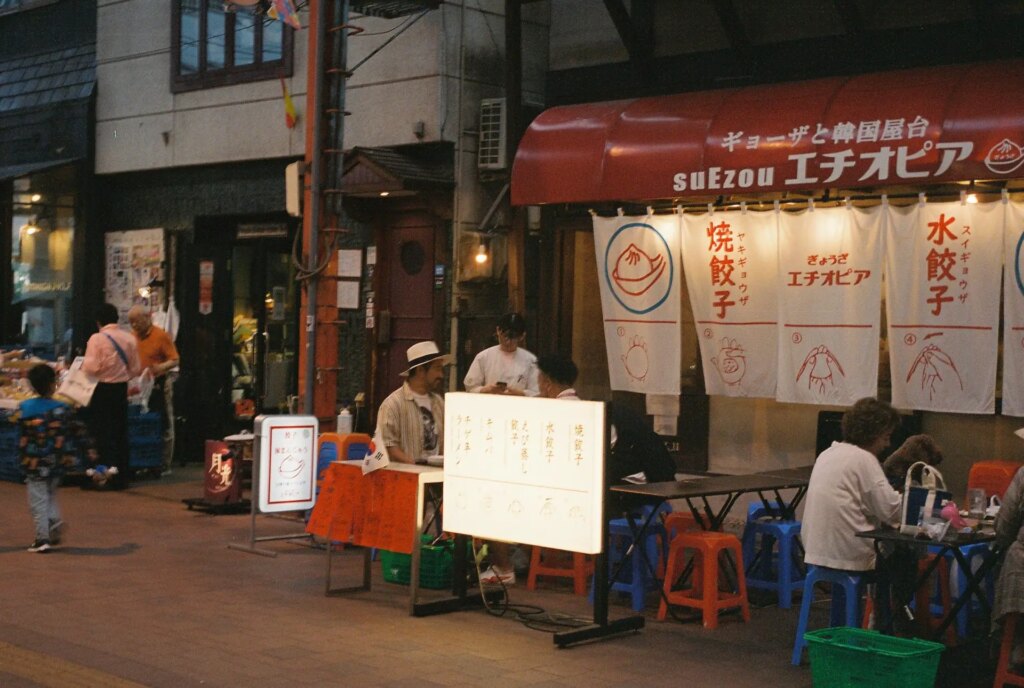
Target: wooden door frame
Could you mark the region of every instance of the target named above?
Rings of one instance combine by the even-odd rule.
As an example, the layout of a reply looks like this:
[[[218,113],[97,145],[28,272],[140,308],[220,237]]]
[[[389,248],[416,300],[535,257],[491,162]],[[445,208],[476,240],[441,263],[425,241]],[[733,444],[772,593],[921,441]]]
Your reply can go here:
[[[389,292],[389,281],[393,270],[397,267],[389,264],[384,247],[387,239],[386,233],[400,224],[404,218],[422,217],[422,226],[433,226],[433,260],[428,266],[432,273],[435,265],[445,266],[445,288],[433,290],[432,298],[433,324],[434,339],[441,350],[445,350],[448,336],[445,305],[451,279],[447,228],[445,219],[437,212],[438,208],[422,199],[412,197],[407,199],[400,198],[380,208],[373,221],[374,245],[378,247],[377,260],[373,278],[374,308],[377,321],[369,334],[368,359],[364,383],[367,390],[367,410],[370,429],[375,427],[378,407],[385,397],[394,390],[378,388],[378,372],[390,343],[379,341],[381,334],[379,316],[386,305],[390,305],[392,296]]]

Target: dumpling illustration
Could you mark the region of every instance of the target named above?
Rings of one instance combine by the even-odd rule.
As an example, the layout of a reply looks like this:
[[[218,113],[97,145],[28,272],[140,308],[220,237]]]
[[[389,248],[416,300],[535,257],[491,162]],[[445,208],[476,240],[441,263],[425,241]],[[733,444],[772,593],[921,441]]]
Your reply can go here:
[[[618,256],[612,276],[615,282],[622,291],[633,296],[640,296],[649,290],[658,280],[664,271],[666,266],[665,257],[660,254],[652,257],[632,243]]]
[[[1024,150],[1019,144],[1005,138],[990,149],[985,161],[986,166],[995,173],[1006,174],[1013,172],[1024,163]]]
[[[301,473],[304,467],[304,461],[297,459],[293,456],[289,454],[281,463],[278,469],[279,473],[286,478],[295,478]]]

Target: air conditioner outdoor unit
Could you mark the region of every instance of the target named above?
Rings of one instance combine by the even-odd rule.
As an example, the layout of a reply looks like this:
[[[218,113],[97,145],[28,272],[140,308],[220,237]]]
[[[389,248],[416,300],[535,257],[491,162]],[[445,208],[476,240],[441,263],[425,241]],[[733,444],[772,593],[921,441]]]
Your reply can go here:
[[[478,169],[482,171],[498,171],[507,169],[507,115],[505,98],[494,98],[490,99],[482,99],[480,104],[479,127]]]

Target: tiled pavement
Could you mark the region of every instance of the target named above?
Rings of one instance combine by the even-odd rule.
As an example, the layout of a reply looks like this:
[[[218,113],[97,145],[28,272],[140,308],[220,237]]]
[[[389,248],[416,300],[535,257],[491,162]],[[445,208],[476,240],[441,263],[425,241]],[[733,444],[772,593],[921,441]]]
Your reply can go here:
[[[809,667],[793,668],[788,661],[796,624],[796,609],[755,608],[749,625],[729,615],[716,630],[706,631],[697,623],[657,622],[649,609],[647,627],[641,632],[568,649],[556,650],[549,634],[530,629],[509,617],[495,618],[479,610],[418,619],[407,616],[407,589],[382,582],[376,565],[373,591],[338,597],[324,597],[324,552],[287,541],[263,543],[280,554],[273,559],[228,549],[226,544],[246,542],[250,531],[248,515],[209,515],[186,509],[179,499],[200,495],[197,469],[189,466],[162,480],[139,483],[127,492],[113,493],[64,488],[60,496],[70,528],[65,546],[43,556],[24,551],[32,536],[23,485],[0,483],[0,686],[148,686],[174,688],[222,686],[591,686],[714,686],[799,688],[812,685]],[[562,586],[531,594],[521,584],[513,589],[512,603],[540,606],[551,613],[588,616],[589,606]],[[297,532],[301,526],[292,521],[260,516],[257,522],[260,535]],[[344,552],[339,576],[358,576],[359,555]],[[613,604],[612,618],[629,613],[624,602]],[[960,678],[958,688],[975,685]]]

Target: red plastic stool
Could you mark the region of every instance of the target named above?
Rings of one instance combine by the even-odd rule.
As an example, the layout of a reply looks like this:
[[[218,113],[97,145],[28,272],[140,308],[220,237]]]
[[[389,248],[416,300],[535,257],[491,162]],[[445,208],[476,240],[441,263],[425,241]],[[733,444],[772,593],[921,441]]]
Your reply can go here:
[[[575,595],[586,595],[588,579],[593,572],[593,563],[585,554],[533,546],[527,584],[527,589],[531,591],[536,590],[536,580],[538,576],[559,577],[573,578]],[[571,566],[557,565],[549,562],[561,555],[563,559],[565,554],[571,554],[572,560]]]
[[[744,621],[748,622],[750,617],[745,578],[743,574],[742,547],[739,539],[735,535],[714,531],[682,532],[672,540],[664,583],[664,596],[660,604],[657,619],[664,620],[667,613],[666,599],[671,604],[701,609],[704,628],[716,628],[718,624],[718,612],[725,608],[739,607]],[[726,552],[732,552],[737,570],[738,591],[734,592],[719,591],[719,557]],[[692,586],[682,590],[673,590],[673,585],[686,567],[686,552],[692,552],[694,568]]]
[[[1007,684],[1014,686],[1024,686],[1024,675],[1010,672],[1010,660],[1013,647],[1016,626],[1020,615],[1016,613],[1005,616],[1003,634],[993,688],[1001,688]]]

